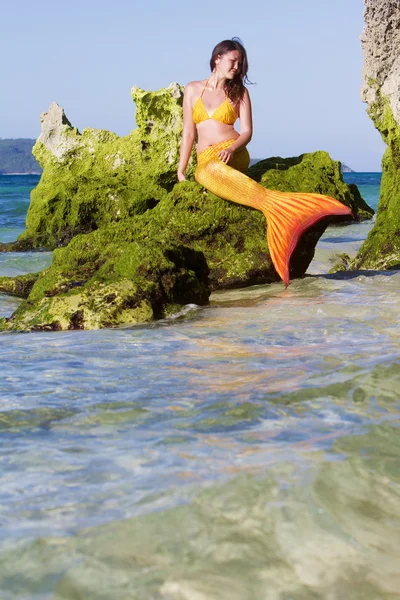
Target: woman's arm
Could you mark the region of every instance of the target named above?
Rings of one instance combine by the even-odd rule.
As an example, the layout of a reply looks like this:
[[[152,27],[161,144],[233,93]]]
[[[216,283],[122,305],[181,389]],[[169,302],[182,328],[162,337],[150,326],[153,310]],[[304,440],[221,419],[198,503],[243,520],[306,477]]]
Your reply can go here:
[[[244,96],[239,105],[240,130],[240,134],[233,144],[226,149],[221,151],[218,155],[221,160],[226,163],[229,163],[235,151],[249,143],[252,137],[252,133],[253,129],[252,124],[252,119],[251,100],[247,88],[245,88]]]
[[[180,150],[180,158],[177,175],[178,177],[178,181],[185,181],[185,173],[191,154],[196,135],[196,127],[192,117],[192,106],[193,84],[189,83],[184,89],[183,108],[183,132]]]

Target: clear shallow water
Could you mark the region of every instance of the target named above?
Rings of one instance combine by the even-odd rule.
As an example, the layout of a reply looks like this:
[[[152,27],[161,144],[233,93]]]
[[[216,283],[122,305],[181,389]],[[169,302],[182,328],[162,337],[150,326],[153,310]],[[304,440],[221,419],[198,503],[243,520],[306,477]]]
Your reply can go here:
[[[191,311],[172,322],[145,327],[91,332],[66,332],[0,336],[0,356],[3,367],[0,401],[0,597],[4,599],[227,599],[400,599],[400,560],[399,313],[400,274],[396,272],[326,276],[336,254],[358,246],[371,224],[328,229],[320,243],[308,277],[293,282],[287,291],[279,284],[213,294],[211,307]],[[18,269],[32,269],[32,255],[20,255]],[[370,187],[380,184],[376,176],[370,178]]]

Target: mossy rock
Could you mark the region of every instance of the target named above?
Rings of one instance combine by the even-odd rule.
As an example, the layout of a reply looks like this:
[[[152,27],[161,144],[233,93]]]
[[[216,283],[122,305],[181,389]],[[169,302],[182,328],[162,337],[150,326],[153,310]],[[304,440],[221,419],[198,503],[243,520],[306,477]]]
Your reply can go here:
[[[87,234],[76,235],[67,246],[54,250],[52,266],[35,276],[35,281],[28,297],[9,320],[2,320],[3,330],[24,330],[94,328],[148,322],[180,310],[183,305],[193,303],[199,305],[207,304],[210,290],[225,287],[237,287],[257,283],[267,283],[279,280],[271,261],[266,241],[265,217],[258,211],[222,200],[192,181],[179,184],[152,210]],[[304,233],[291,259],[291,277],[302,276],[312,258],[316,242],[328,223],[324,220]],[[8,289],[14,285],[14,278],[9,278]],[[3,281],[3,288],[7,288],[7,282]]]
[[[203,305],[208,303],[209,294],[207,265],[203,255],[199,252],[183,247],[154,243],[136,242],[102,245],[102,238],[98,246],[93,238],[101,232],[96,232],[87,236],[77,236],[69,247],[55,251],[53,265],[38,276],[27,299],[20,305],[11,318],[0,320],[0,328],[4,331],[58,330],[77,329],[95,329],[120,325],[145,323],[168,316],[187,304]]]
[[[350,265],[350,269],[356,270],[361,269],[383,270],[400,269],[400,126],[395,120],[388,100],[378,91],[376,95],[377,102],[369,106],[368,112],[376,127],[381,133],[383,139],[388,146],[383,157],[380,198],[375,223],[366,240],[360,249],[356,257]]]
[[[39,273],[27,273],[29,274],[14,276],[16,277],[8,277],[4,276],[0,277],[0,293],[21,298],[27,298],[33,287],[40,275]]]
[[[352,269],[391,270],[400,268],[400,68],[400,17],[399,4],[390,0],[380,0],[376,3],[372,0],[365,0],[365,9],[364,13],[365,27],[361,37],[364,57],[362,98],[368,105],[367,111],[387,147],[382,162],[382,174],[380,196],[376,219],[373,227],[350,267]]]
[[[340,272],[345,272],[349,270],[349,266],[351,261],[350,256],[346,253],[342,253],[337,256],[338,260],[339,259],[329,271],[329,274],[334,274]]]
[[[52,249],[66,244],[76,235],[92,231],[134,215],[138,215],[155,206],[172,188],[176,181],[176,172],[182,132],[182,88],[177,84],[171,84],[168,88],[153,92],[147,92],[138,88],[132,88],[132,95],[137,105],[136,118],[139,127],[124,138],[105,130],[85,129],[82,134],[70,124],[62,109],[54,102],[42,117],[42,132],[33,149],[34,155],[44,169],[38,185],[32,192],[26,223],[26,230],[17,240],[21,247]]]

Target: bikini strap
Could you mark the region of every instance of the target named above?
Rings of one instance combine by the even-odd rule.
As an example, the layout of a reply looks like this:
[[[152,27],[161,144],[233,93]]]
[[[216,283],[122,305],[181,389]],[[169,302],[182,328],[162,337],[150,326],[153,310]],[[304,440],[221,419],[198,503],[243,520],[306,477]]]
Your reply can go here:
[[[200,98],[202,98],[203,95],[207,85],[210,78],[211,77],[209,77],[206,82],[204,87],[203,88]]]
[[[207,80],[203,88],[202,92],[200,96],[201,99],[207,86],[209,80],[211,76],[207,79]],[[225,91],[226,99],[230,100],[229,99],[228,91],[226,88]]]

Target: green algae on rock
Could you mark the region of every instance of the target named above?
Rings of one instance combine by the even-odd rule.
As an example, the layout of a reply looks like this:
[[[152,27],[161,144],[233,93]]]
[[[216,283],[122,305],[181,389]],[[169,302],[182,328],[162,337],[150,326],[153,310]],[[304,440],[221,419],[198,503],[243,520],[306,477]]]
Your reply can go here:
[[[0,293],[21,298],[27,298],[32,289],[35,282],[36,282],[40,275],[39,273],[28,273],[28,274],[12,277],[0,276]]]
[[[178,311],[185,304],[207,305],[209,296],[208,279],[208,268],[203,254],[184,247],[155,243],[135,242],[102,244],[108,236],[99,231],[88,235],[76,236],[69,247],[55,250],[52,267],[36,275],[36,281],[28,297],[18,308],[10,318],[0,320],[0,329],[4,331],[91,329],[121,325],[143,323],[162,318]]]
[[[153,92],[146,92],[136,87],[131,90],[137,106],[136,119],[139,127],[123,138],[109,131],[90,129],[85,129],[82,134],[70,124],[61,107],[52,102],[48,112],[41,115],[42,131],[33,149],[33,153],[43,168],[43,173],[38,185],[32,192],[26,223],[26,230],[17,241],[33,248],[54,248],[65,244],[77,234],[89,232],[134,215],[140,214],[153,207],[170,191],[176,181],[176,171],[182,131],[182,88],[177,84],[171,84],[168,88]]]
[[[337,259],[339,259],[329,271],[329,274],[333,274],[346,271],[349,270],[349,266],[351,262],[351,260],[350,256],[346,253],[341,253],[337,255]]]
[[[175,185],[171,193],[151,211],[108,226],[85,235],[75,236],[67,246],[55,250],[51,267],[39,274],[27,300],[21,304],[10,320],[3,323],[3,328],[8,330],[90,328],[150,321],[179,310],[183,304],[194,303],[200,305],[207,304],[211,287],[216,288],[225,285],[244,285],[250,281],[254,282],[278,280],[269,257],[265,236],[265,219],[261,213],[222,200],[205,191],[193,181]]]
[[[368,111],[376,127],[381,133],[384,140],[388,145],[382,161],[382,175],[379,204],[375,223],[366,240],[360,249],[356,257],[350,264],[350,269],[370,269],[387,270],[400,268],[400,125],[395,120],[388,101],[382,97],[381,102],[370,107]]]
[[[362,98],[368,105],[367,111],[387,146],[382,163],[382,174],[380,198],[375,224],[355,258],[350,265],[350,269],[376,269],[383,270],[400,268],[400,13],[398,4],[389,0],[365,0],[365,26],[362,37],[364,60]]]
[[[179,184],[152,210],[86,234],[75,236],[66,247],[55,249],[51,266],[39,274],[27,298],[8,321],[3,321],[2,329],[15,330],[94,328],[123,324],[147,322],[180,310],[183,304],[194,303],[200,305],[207,304],[210,290],[260,283],[267,283],[279,280],[271,261],[266,241],[264,216],[258,211],[223,200],[204,190],[197,183],[188,181]],[[291,277],[303,275],[312,258],[315,246],[327,223],[323,220],[303,235],[291,259]]]

